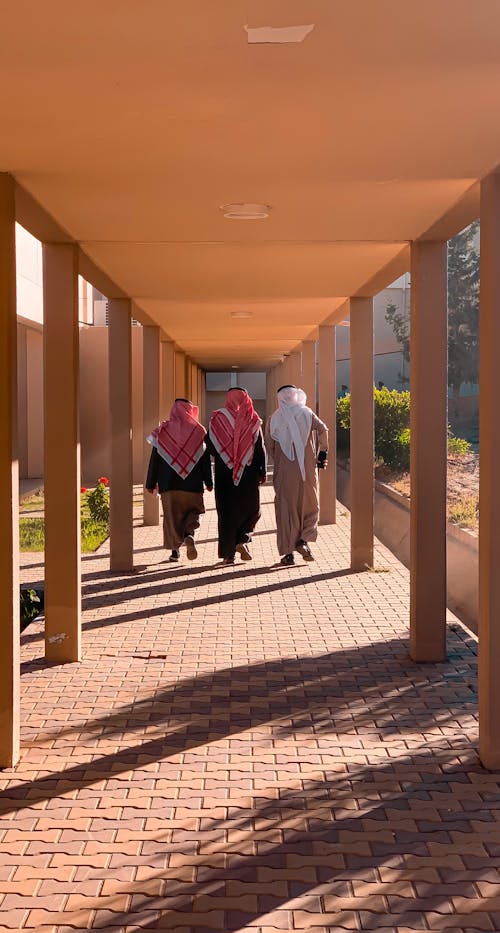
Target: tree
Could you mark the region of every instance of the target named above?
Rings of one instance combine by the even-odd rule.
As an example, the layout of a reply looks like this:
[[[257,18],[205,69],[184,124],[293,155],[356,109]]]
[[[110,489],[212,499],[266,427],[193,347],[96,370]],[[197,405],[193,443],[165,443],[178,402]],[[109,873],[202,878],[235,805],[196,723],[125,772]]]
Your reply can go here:
[[[458,397],[461,384],[465,382],[474,383],[478,381],[479,365],[479,254],[475,246],[480,223],[476,221],[448,242],[448,385],[452,388],[454,397]],[[406,316],[393,304],[389,304],[386,309],[386,320],[391,324],[396,338],[402,347],[405,360],[410,361],[410,323]]]
[[[478,382],[479,363],[479,254],[475,246],[480,222],[476,221],[451,240],[448,245],[448,384],[453,390],[453,396],[458,398],[461,384],[465,382],[474,383]]]

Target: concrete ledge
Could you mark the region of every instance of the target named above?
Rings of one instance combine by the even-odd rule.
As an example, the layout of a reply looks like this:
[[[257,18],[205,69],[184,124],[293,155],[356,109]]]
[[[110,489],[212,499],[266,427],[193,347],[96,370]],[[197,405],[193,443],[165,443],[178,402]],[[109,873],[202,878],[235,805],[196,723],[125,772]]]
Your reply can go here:
[[[447,595],[449,608],[476,634],[478,626],[478,577],[479,571],[478,548],[478,539],[475,534],[454,524],[447,523]],[[404,566],[409,567],[410,549],[410,500],[382,482],[375,480],[375,533],[381,542],[391,550]],[[337,469],[337,498],[349,509],[350,507],[350,471],[339,463]]]

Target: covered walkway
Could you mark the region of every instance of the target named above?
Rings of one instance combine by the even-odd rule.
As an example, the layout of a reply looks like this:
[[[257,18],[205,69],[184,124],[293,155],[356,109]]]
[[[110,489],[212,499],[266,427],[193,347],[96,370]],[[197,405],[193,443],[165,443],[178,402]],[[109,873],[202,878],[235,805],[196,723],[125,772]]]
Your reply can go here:
[[[241,931],[378,929],[390,933],[409,930],[499,930],[498,777],[480,767],[477,752],[476,642],[456,620],[449,618],[447,661],[417,665],[408,658],[408,574],[386,549],[376,544],[377,572],[350,571],[349,519],[340,507],[337,524],[321,527],[315,563],[277,568],[271,487],[264,488],[264,516],[254,540],[252,565],[216,566],[216,513],[210,500],[197,564],[165,564],[158,527],[135,527],[136,575],[110,574],[107,550],[83,559],[83,658],[80,663],[51,666],[45,662],[42,624],[31,624],[22,637],[22,750],[19,765],[1,776],[0,929],[36,928],[39,933],[91,928],[100,930],[175,929],[180,933],[210,930]],[[32,581],[42,566],[35,555],[26,554],[22,575]]]

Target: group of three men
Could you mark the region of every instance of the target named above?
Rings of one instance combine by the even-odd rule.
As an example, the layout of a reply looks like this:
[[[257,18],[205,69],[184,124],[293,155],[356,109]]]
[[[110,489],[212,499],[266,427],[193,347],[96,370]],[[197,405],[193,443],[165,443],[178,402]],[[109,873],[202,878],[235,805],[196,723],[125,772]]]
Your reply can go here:
[[[261,421],[247,392],[239,387],[227,392],[225,406],[211,415],[208,432],[198,420],[198,407],[185,398],[176,398],[168,419],[155,428],[147,439],[153,446],[145,488],[152,493],[158,490],[162,498],[164,546],[171,551],[169,561],[179,561],[181,545],[185,545],[188,560],[198,557],[194,536],[204,510],[203,489],[213,489],[211,455],[215,461],[215,495],[218,518],[218,553],[224,564],[234,564],[236,552],[245,560],[251,560],[249,546],[252,533],[260,516],[260,486],[266,482],[266,449],[273,461],[278,551],[283,565],[293,565],[295,550],[307,561],[314,560],[308,543],[316,540],[319,512],[317,468],[327,466],[328,432],[326,426],[306,404],[306,396],[302,389],[287,384],[277,391],[278,407],[267,423],[264,442]]]

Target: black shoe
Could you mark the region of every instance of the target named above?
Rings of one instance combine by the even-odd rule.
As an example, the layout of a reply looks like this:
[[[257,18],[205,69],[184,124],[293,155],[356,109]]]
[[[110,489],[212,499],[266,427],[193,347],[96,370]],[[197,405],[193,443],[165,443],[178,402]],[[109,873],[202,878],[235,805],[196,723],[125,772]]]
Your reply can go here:
[[[293,553],[289,553],[282,557],[280,563],[285,566],[290,566],[294,565],[295,562]]]
[[[296,546],[296,550],[300,553],[305,561],[314,561],[314,556],[313,556],[308,544],[304,540],[300,539]]]
[[[235,561],[235,558],[233,557],[225,557],[224,559],[223,557],[222,564],[225,565],[234,565]]]
[[[196,559],[198,555],[194,539],[192,535],[187,535],[184,540],[184,543],[186,547],[186,554],[188,559],[192,560]]]
[[[177,549],[173,549],[169,558],[169,562],[175,562],[179,561],[180,557],[180,551]]]

